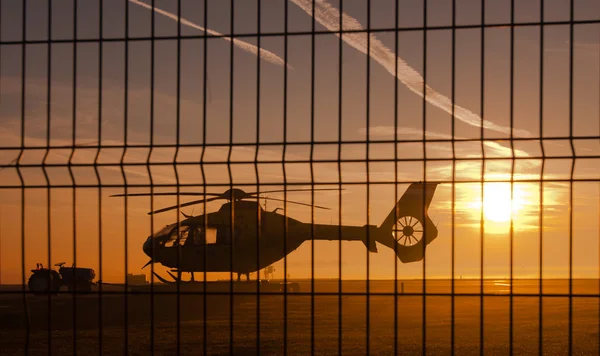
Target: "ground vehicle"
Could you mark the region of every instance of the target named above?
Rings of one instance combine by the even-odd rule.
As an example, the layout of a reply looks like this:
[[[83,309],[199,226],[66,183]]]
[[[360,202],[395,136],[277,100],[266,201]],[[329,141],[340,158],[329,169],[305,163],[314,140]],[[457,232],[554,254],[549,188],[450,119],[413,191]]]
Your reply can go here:
[[[45,268],[39,263],[36,269],[32,269],[33,274],[29,279],[28,284],[29,290],[36,294],[49,293],[55,293],[59,291],[62,286],[67,286],[69,291],[91,292],[92,285],[96,284],[92,281],[95,277],[95,271],[89,268],[69,267],[64,267],[65,261],[54,265],[59,267],[58,273],[55,269]]]
[[[297,282],[295,282],[287,281],[287,283],[281,282],[280,285],[280,292],[282,292],[283,294],[286,284],[287,286],[287,292],[290,293],[295,293],[300,291],[300,284]]]

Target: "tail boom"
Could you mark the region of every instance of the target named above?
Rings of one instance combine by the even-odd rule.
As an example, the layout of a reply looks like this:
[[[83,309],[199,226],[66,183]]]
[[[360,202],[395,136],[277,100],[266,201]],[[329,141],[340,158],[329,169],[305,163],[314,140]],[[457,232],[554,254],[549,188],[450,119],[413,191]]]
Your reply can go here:
[[[301,240],[330,240],[361,241],[370,252],[377,252],[376,242],[393,249],[400,260],[404,263],[420,261],[424,258],[425,247],[437,237],[438,230],[429,217],[427,212],[437,187],[438,183],[412,183],[380,226],[371,225],[359,226],[343,226],[299,223],[295,225],[290,225],[290,236],[296,236]],[[415,233],[420,233],[420,239],[414,238]],[[406,238],[402,241],[400,234]],[[400,228],[402,224],[404,229]]]

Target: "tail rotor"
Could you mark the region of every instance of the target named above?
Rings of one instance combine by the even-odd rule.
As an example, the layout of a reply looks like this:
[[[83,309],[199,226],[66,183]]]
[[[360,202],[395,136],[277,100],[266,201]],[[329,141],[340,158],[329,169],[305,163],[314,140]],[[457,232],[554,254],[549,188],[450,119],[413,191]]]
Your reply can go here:
[[[390,248],[395,250],[398,258],[404,263],[420,261],[424,258],[425,247],[437,237],[438,233],[437,227],[432,221],[428,215],[428,209],[438,184],[439,183],[424,183],[420,182],[411,184],[384,221],[379,228],[379,232],[377,241]]]

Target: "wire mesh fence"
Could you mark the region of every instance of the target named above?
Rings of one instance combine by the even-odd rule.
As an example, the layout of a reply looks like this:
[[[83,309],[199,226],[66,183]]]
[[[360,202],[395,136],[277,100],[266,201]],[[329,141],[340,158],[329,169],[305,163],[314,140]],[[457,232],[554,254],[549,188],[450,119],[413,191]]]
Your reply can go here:
[[[2,353],[211,354],[594,354],[600,351],[600,7],[596,1],[257,0],[249,1],[83,0],[0,2],[0,332]]]

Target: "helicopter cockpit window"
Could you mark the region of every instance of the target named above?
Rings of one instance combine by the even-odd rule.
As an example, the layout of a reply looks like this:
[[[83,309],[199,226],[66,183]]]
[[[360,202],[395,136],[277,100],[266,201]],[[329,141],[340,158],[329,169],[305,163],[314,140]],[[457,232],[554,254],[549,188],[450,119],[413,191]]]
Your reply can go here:
[[[205,229],[201,227],[194,227],[191,232],[192,236],[188,237],[188,241],[192,241],[194,245],[213,244],[217,242],[216,235],[217,237],[217,229],[208,227],[205,231]]]
[[[207,228],[206,231],[206,244],[215,244],[217,241],[217,229],[215,228]]]
[[[154,233],[154,236],[158,237],[163,236],[167,234],[173,229],[176,224],[170,224],[172,225],[167,225],[158,231]]]
[[[184,245],[188,238],[190,233],[190,227],[188,226],[180,226],[179,229],[175,228],[172,232],[167,240],[164,244],[164,247],[168,247],[179,246]]]
[[[207,228],[205,231],[202,227],[186,226],[180,226],[178,230],[176,226],[164,240],[165,241],[160,244],[165,247],[200,245],[217,243],[217,229],[213,228]]]

